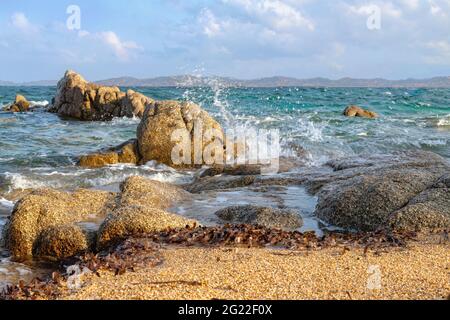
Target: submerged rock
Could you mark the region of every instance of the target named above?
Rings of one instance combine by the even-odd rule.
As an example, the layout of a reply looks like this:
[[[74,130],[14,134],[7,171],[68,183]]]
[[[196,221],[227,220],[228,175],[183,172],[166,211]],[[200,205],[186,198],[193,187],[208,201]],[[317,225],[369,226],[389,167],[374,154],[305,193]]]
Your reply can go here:
[[[107,192],[88,190],[79,190],[73,193],[62,192],[49,189],[43,189],[35,191],[18,201],[9,220],[5,226],[4,233],[4,244],[11,254],[16,259],[25,259],[31,257],[34,245],[43,232],[50,228],[68,224],[85,220],[93,216],[105,216],[108,210],[114,207],[115,203],[115,194]]]
[[[101,152],[88,155],[80,157],[78,164],[82,167],[86,167],[97,168],[120,163],[129,164],[137,164],[139,161],[139,155],[137,147],[137,139],[132,139],[118,146],[114,147]]]
[[[106,87],[87,82],[82,76],[73,71],[68,70],[65,74],[63,78],[58,82],[56,95],[49,110],[61,116],[69,117],[86,121],[99,121],[110,120],[115,117],[134,117],[132,116],[142,117],[145,108],[153,102],[153,100],[143,95],[130,90],[126,93],[120,91],[119,87]]]
[[[129,205],[121,208],[108,216],[102,224],[98,232],[97,245],[98,250],[103,248],[112,242],[118,241],[130,236],[134,236],[165,230],[169,228],[183,228],[187,226],[191,226],[198,225],[198,222],[158,209],[150,207],[145,207],[137,205]]]
[[[203,157],[199,163],[195,163],[195,144],[194,134],[196,129],[201,138],[203,132],[210,130],[219,133],[223,136],[223,131],[219,123],[214,120],[209,114],[194,103],[171,101],[157,101],[147,108],[137,131],[138,145],[142,163],[154,160],[172,167],[189,167],[200,166],[204,164]],[[188,139],[186,145],[190,150],[184,150],[179,153],[180,156],[189,158],[188,163],[174,163],[172,153],[176,145],[177,147],[180,141],[175,141],[171,135],[177,130],[181,133],[185,134]],[[204,141],[198,148],[197,152],[203,154],[209,143],[218,142],[222,145],[222,152],[224,147],[223,138],[217,141],[213,138],[209,141]],[[190,154],[183,154],[183,151],[190,152]]]
[[[383,228],[404,229],[420,231],[427,229],[438,229],[448,226],[448,204],[447,187],[443,187],[437,182],[441,176],[450,170],[448,163],[442,158],[434,154],[426,152],[410,153],[404,155],[384,158],[378,162],[373,159],[365,163],[353,160],[332,163],[336,171],[320,178],[310,181],[310,185],[316,183],[316,189],[321,189],[318,193],[319,198],[315,213],[320,218],[327,222],[340,227],[362,231],[373,231]],[[432,187],[437,184],[441,187]]]
[[[301,216],[294,210],[283,210],[266,207],[262,207],[250,205],[244,206],[236,206],[230,207],[220,210],[215,213],[220,219],[230,223],[238,223],[258,225],[271,228],[290,229],[292,230],[300,228],[303,224]]]
[[[357,117],[372,118],[377,118],[378,116],[378,114],[372,111],[362,109],[361,107],[352,105],[352,106],[347,107],[344,112],[344,115],[348,117]]]
[[[17,94],[19,95],[16,95],[14,103],[2,109],[5,111],[12,112],[25,112],[29,111],[31,105],[24,96]]]
[[[89,250],[91,246],[91,240],[88,233],[82,230],[79,226],[73,224],[71,225],[61,225],[48,228],[41,232],[37,239],[33,249],[33,256],[41,259],[54,260],[60,260],[72,257],[78,254],[80,254]]]

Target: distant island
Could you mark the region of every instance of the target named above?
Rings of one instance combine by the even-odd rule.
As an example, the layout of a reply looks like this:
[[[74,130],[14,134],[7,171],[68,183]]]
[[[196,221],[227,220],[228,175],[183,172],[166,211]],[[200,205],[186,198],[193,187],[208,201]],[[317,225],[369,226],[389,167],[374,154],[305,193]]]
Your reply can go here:
[[[450,77],[436,77],[425,79],[417,79],[389,80],[381,78],[367,79],[345,78],[334,80],[323,78],[298,79],[291,77],[283,77],[279,76],[248,80],[242,80],[225,77],[206,77],[187,75],[170,76],[141,79],[130,77],[120,77],[96,81],[97,84],[109,86],[132,87],[200,87],[209,86],[254,88],[285,87],[365,87],[381,88],[385,87],[394,88],[450,88]],[[18,83],[0,80],[0,86],[56,86],[57,80],[47,80]]]

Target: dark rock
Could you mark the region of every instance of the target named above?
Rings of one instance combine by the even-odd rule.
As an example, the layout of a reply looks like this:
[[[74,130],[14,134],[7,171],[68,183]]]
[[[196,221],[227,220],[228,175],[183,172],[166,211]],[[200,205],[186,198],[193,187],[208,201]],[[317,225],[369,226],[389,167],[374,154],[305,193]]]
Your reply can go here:
[[[402,222],[390,223],[389,221],[393,213],[398,211],[404,222],[405,215],[412,218],[413,206],[409,209],[411,213],[407,214],[401,210],[415,197],[424,192],[429,208],[433,207],[441,214],[445,214],[445,203],[436,202],[431,195],[438,191],[428,191],[445,172],[449,170],[447,162],[442,158],[432,153],[426,152],[409,152],[392,157],[381,157],[369,159],[365,161],[345,160],[329,163],[335,171],[330,174],[312,178],[307,184],[315,190],[322,190],[318,193],[319,199],[315,214],[325,221],[337,226],[349,229],[354,229],[362,231],[374,231],[380,228],[385,228],[389,225],[397,229],[407,224]],[[427,223],[419,222],[418,214],[426,220],[426,216],[419,212],[418,208],[424,208],[424,204],[414,207],[416,225],[410,219],[408,228],[419,229]],[[442,178],[441,184],[445,183],[446,179]],[[442,222],[436,222],[437,225],[442,225]]]
[[[424,191],[409,201],[409,203],[403,208],[393,213],[389,220],[390,226],[394,229],[398,230],[415,231],[421,232],[425,231],[430,232],[436,232],[444,230],[450,230],[450,173],[440,178],[437,183],[430,188]]]
[[[294,210],[283,210],[266,207],[261,207],[249,205],[245,206],[236,206],[230,207],[220,210],[215,213],[220,219],[230,223],[238,223],[259,225],[265,227],[285,229],[291,229],[291,230],[300,228],[303,224],[301,216]]]
[[[248,175],[246,176],[221,176],[207,177],[197,180],[190,184],[185,186],[186,190],[192,193],[198,193],[206,191],[215,190],[221,190],[237,188],[245,187],[251,185],[256,181],[257,177]]]

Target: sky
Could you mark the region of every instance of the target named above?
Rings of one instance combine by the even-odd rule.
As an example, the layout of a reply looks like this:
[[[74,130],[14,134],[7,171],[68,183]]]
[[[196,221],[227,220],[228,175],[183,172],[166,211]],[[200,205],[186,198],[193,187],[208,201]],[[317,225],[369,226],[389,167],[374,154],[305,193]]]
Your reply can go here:
[[[130,0],[126,1],[86,0],[56,1],[0,0],[0,80],[17,81],[53,80],[61,78],[67,68],[83,74],[90,81],[122,76],[145,78],[180,74],[215,75],[246,79],[274,76],[287,76],[300,78],[323,77],[335,79],[343,77],[364,78],[384,77],[389,79],[420,78],[450,75],[450,0],[216,0]]]

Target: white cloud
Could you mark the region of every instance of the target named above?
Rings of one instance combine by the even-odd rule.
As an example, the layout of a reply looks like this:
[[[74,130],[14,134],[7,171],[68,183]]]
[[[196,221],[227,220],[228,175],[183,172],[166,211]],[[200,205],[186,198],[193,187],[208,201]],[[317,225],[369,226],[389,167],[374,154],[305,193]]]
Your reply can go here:
[[[420,1],[422,0],[403,0],[399,1],[401,2],[403,6],[410,10],[417,10],[420,6]]]
[[[211,38],[212,38],[216,36],[221,32],[222,28],[221,24],[220,23],[215,16],[209,9],[205,8],[201,11],[201,12],[198,19],[200,24],[203,26],[203,33],[207,36]]]
[[[121,60],[128,60],[132,51],[143,49],[133,41],[122,41],[116,33],[112,31],[107,31],[105,32],[101,32],[94,35],[112,49],[117,57]]]
[[[223,0],[224,3],[233,5],[240,8],[244,9],[248,14],[257,18],[263,23],[269,23],[270,27],[276,30],[286,30],[298,28],[305,28],[311,31],[315,30],[315,25],[311,19],[305,17],[300,10],[291,5],[287,4],[286,1],[276,0]]]
[[[428,2],[430,7],[430,13],[434,16],[439,16],[446,17],[447,15],[443,9],[434,1],[433,0],[429,0]],[[450,0],[449,3],[450,5]]]
[[[441,40],[439,41],[431,41],[426,44],[426,46],[434,52],[434,55],[425,57],[426,62],[432,64],[439,64],[450,65],[450,42],[446,40]]]
[[[30,23],[28,19],[24,13],[20,12],[15,12],[11,17],[11,23],[14,27],[22,32],[27,33],[34,33],[38,32],[38,27]]]

